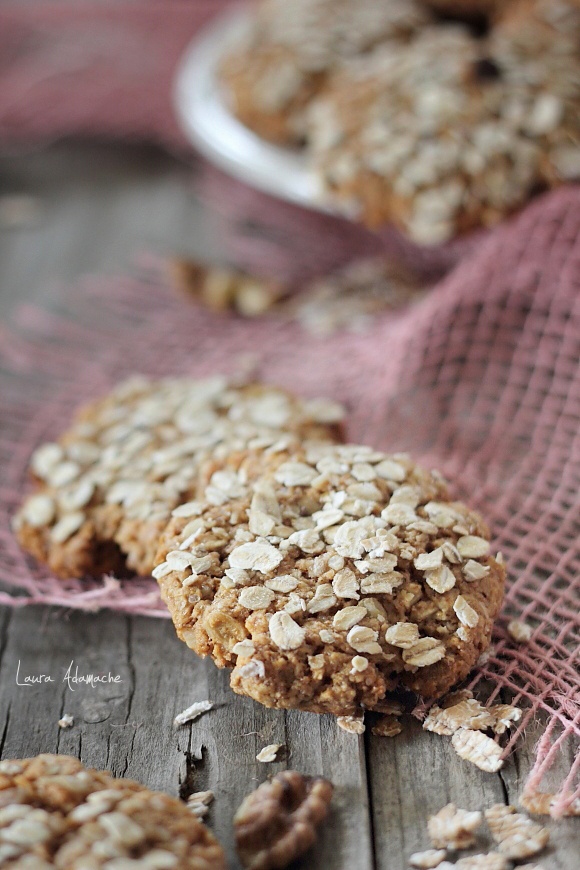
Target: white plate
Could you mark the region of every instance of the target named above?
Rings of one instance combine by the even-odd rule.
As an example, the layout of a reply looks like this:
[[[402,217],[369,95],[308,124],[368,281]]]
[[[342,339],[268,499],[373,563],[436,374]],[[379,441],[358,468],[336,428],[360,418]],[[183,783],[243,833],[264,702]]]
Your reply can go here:
[[[346,209],[324,200],[316,174],[308,167],[305,157],[297,151],[272,145],[261,139],[235,118],[225,103],[217,78],[217,70],[221,57],[244,39],[250,29],[250,11],[237,9],[229,12],[215,20],[201,32],[186,51],[178,69],[174,92],[176,110],[183,129],[191,142],[202,154],[221,169],[249,185],[276,197],[320,211],[346,214]]]

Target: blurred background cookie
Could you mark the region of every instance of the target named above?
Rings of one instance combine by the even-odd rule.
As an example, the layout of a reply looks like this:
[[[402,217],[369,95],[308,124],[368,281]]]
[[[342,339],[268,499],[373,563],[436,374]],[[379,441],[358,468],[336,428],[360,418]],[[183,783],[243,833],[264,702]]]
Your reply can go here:
[[[404,40],[428,19],[429,15],[416,0],[390,0],[378,3],[374,0],[266,0],[258,8],[252,32],[244,47],[224,59],[221,73],[228,97],[235,113],[247,126],[264,138],[275,142],[290,144],[302,142],[304,136],[303,110],[326,81],[328,76],[347,59],[364,53],[380,42],[394,38]]]

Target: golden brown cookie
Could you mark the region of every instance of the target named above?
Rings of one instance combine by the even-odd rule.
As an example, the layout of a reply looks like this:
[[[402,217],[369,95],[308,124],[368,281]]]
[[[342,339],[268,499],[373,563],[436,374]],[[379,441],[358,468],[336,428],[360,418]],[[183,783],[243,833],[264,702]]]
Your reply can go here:
[[[492,626],[503,596],[504,568],[491,554],[487,530],[480,517],[458,502],[450,501],[445,483],[437,473],[423,470],[404,455],[390,456],[363,446],[318,444],[292,456],[275,455],[257,467],[253,458],[227,470],[230,497],[219,504],[211,495],[208,501],[179,506],[163,535],[154,572],[180,638],[202,656],[210,655],[219,667],[232,667],[231,686],[269,707],[296,708],[346,717],[377,706],[387,691],[403,686],[427,697],[438,697],[467,674],[489,643]]]
[[[128,861],[140,861],[139,867],[182,870],[226,870],[224,851],[211,833],[182,802],[161,792],[153,792],[136,782],[112,777],[108,772],[85,768],[75,757],[44,754],[25,760],[7,760],[0,762],[0,866],[22,870],[77,870],[126,867]]]
[[[362,219],[374,227],[390,221],[418,244],[439,244],[475,227],[494,225],[527,202],[535,192],[580,177],[580,8],[576,0],[524,0],[503,6],[488,34],[478,38],[467,26],[443,21],[423,28],[405,44],[383,46],[336,73],[308,111],[308,148],[327,192],[358,205]]]
[[[38,490],[24,502],[13,523],[21,545],[62,579],[122,570],[125,566],[142,574],[150,573],[160,534],[175,506],[196,496],[198,467],[210,458],[217,460],[234,451],[251,447],[266,449],[305,439],[336,439],[343,410],[338,404],[327,400],[301,400],[280,389],[260,384],[234,386],[221,377],[198,380],[184,378],[153,381],[138,376],[120,384],[110,394],[82,409],[58,442],[41,445],[31,458],[31,470],[38,483]]]
[[[394,38],[405,39],[430,17],[416,0],[325,0],[267,0],[258,7],[252,31],[244,46],[225,58],[221,70],[221,78],[233,110],[243,123],[264,138],[279,143],[299,143],[304,137],[304,109],[325,82],[328,75],[348,58],[364,53],[378,43]]]

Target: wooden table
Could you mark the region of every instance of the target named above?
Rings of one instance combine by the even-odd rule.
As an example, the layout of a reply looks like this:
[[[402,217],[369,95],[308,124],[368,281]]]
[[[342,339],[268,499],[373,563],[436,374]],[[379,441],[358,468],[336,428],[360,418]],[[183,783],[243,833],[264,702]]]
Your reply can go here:
[[[0,611],[0,753],[4,759],[44,752],[68,753],[80,757],[85,764],[105,768],[177,795],[210,788],[217,796],[207,820],[227,850],[231,866],[237,868],[230,819],[245,794],[273,773],[287,767],[328,776],[337,787],[332,813],[317,846],[299,866],[337,870],[404,870],[410,852],[429,847],[425,820],[450,800],[467,809],[483,808],[497,802],[516,802],[533,760],[533,748],[541,732],[541,722],[530,728],[519,748],[497,775],[485,774],[456,756],[448,739],[424,731],[414,722],[394,739],[350,735],[337,728],[333,718],[303,713],[268,710],[229,691],[227,674],[196,658],[175,636],[170,622],[105,612],[89,615],[44,607]],[[113,272],[126,269],[137,250],[178,251],[218,258],[222,254],[215,240],[210,218],[192,193],[190,169],[151,149],[60,144],[42,153],[0,159],[0,194],[26,193],[39,198],[41,220],[18,229],[0,229],[0,315],[4,320],[19,302],[54,298],[56,282],[70,282],[88,271]],[[580,866],[580,820],[549,823],[553,847],[539,860],[545,870],[577,870]],[[194,701],[210,698],[215,708],[191,725],[174,729],[173,717]],[[106,673],[121,679],[96,688],[62,681],[72,661],[72,674]],[[272,764],[258,764],[255,754],[268,743],[286,744],[287,760]],[[21,683],[26,675],[48,674],[55,681],[31,686],[16,685],[17,672]],[[74,715],[74,727],[62,731],[56,723],[65,712]],[[554,776],[568,767],[572,756],[559,759]]]

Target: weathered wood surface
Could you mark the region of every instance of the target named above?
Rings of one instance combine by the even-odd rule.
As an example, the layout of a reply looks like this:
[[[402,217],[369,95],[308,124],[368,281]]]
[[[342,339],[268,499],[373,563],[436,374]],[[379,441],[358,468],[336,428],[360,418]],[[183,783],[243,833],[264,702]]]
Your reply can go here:
[[[227,850],[232,868],[236,867],[230,818],[244,795],[270,774],[287,766],[328,776],[337,786],[332,814],[317,847],[299,866],[337,870],[404,870],[409,853],[427,847],[426,818],[450,800],[473,810],[503,801],[516,802],[531,764],[541,725],[533,727],[499,775],[487,775],[458,759],[446,738],[424,732],[416,724],[396,738],[358,737],[341,732],[330,717],[267,710],[228,691],[228,675],[197,659],[176,639],[170,622],[108,613],[89,615],[37,607],[0,613],[0,753],[2,758],[21,757],[44,751],[76,754],[85,764],[104,767],[177,795],[210,787],[217,797],[207,820]],[[210,221],[191,193],[188,169],[165,157],[144,149],[62,145],[43,153],[0,160],[0,193],[29,193],[40,198],[43,218],[37,224],[17,230],[0,230],[0,316],[5,317],[18,302],[50,297],[51,288],[89,271],[112,272],[128,266],[132,253],[141,249],[173,250],[220,257]],[[580,863],[579,821],[550,822],[553,846],[540,860],[544,870],[578,870]],[[80,674],[109,672],[123,681],[95,687],[62,682],[71,661]],[[216,707],[192,725],[174,729],[174,715],[196,700],[212,699]],[[275,742],[287,745],[287,758],[275,764],[259,764],[254,757],[262,746]],[[45,673],[55,681],[33,686],[16,685],[18,676]],[[74,728],[62,731],[56,724],[65,711],[75,716]],[[557,760],[560,772],[570,765],[571,755]]]

